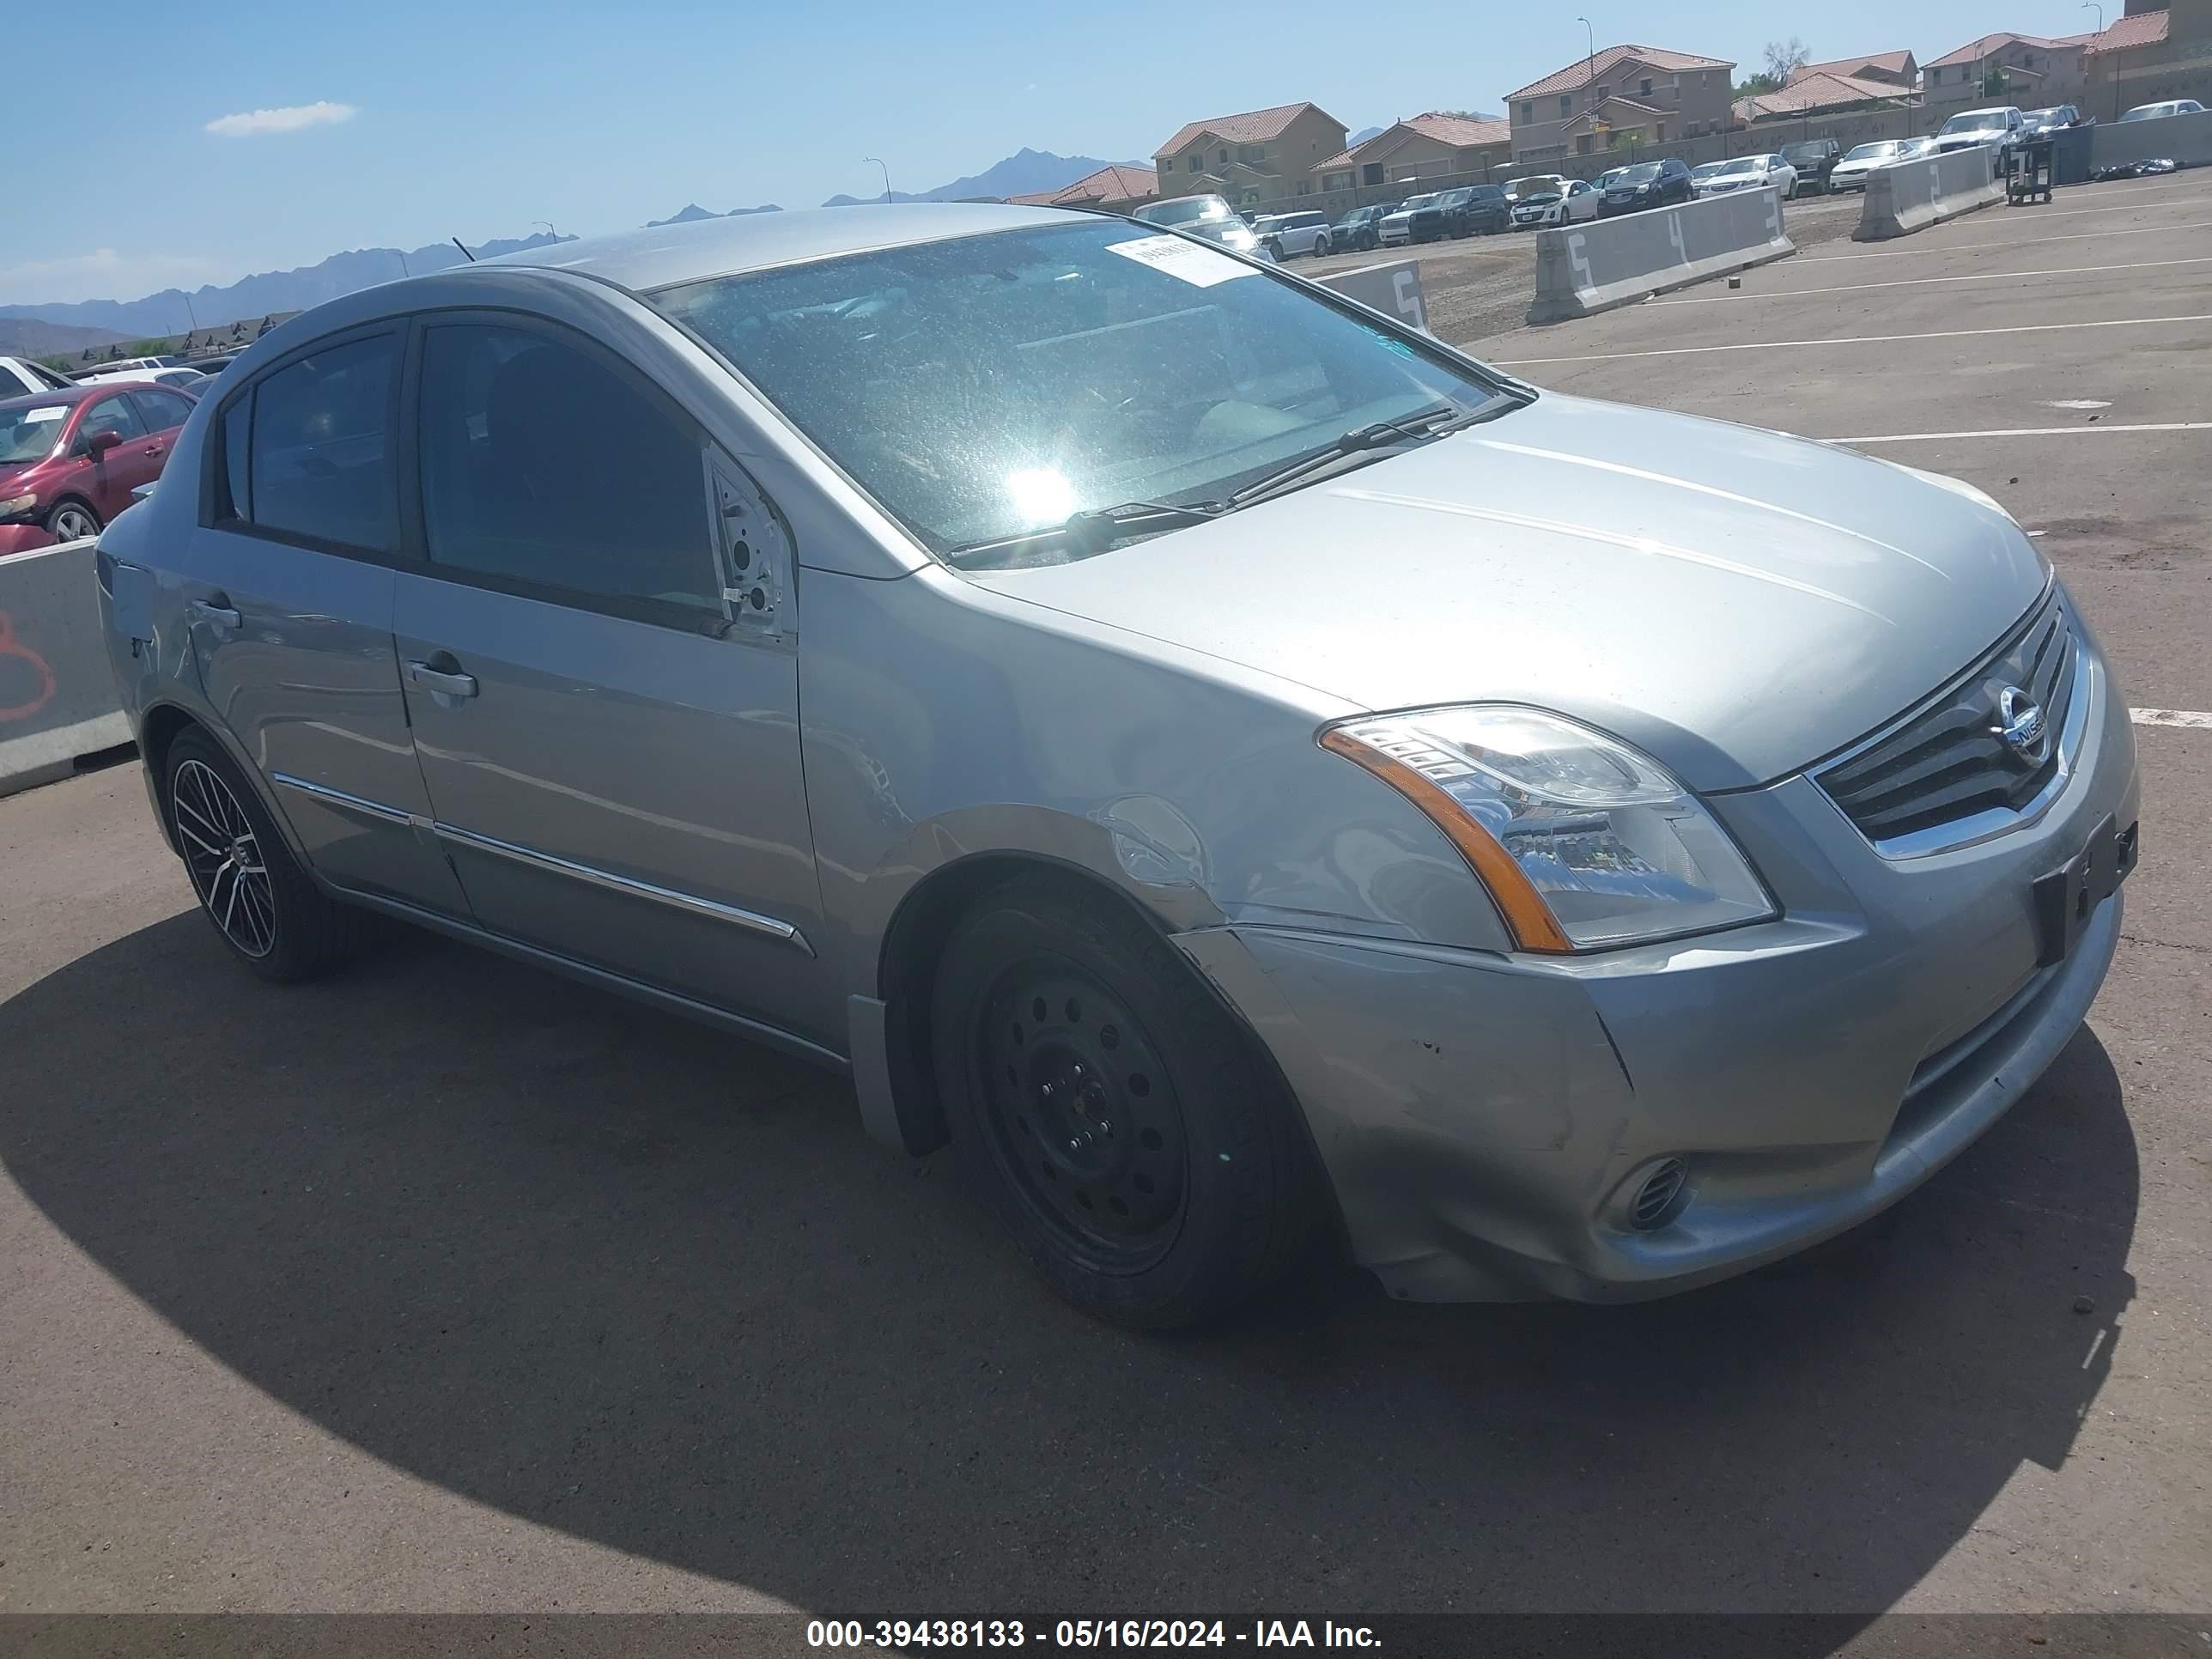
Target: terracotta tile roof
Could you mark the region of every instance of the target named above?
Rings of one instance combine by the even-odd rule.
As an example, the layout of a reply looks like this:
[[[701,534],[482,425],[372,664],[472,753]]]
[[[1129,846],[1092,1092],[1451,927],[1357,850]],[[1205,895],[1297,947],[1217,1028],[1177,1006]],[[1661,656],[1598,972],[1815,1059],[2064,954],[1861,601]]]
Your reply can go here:
[[[1457,149],[1510,143],[1510,125],[1506,120],[1479,121],[1431,111],[1398,124]]]
[[[1794,80],[1778,91],[1754,95],[1737,100],[1734,106],[1739,118],[1747,121],[1764,116],[1794,114],[1851,105],[1874,100],[1894,100],[1906,95],[1909,89],[1898,84],[1823,73]]]
[[[1666,110],[1621,97],[1609,97],[1596,106],[1577,112],[1575,117],[1565,124],[1568,128],[1574,128],[1592,121],[1595,117],[1621,110],[1628,111],[1636,115],[1665,118],[1670,113]]]
[[[1793,73],[1790,78],[1792,82],[1817,75],[1825,75],[1854,79],[1864,69],[1880,70],[1898,76],[1906,76],[1913,66],[1913,55],[1908,50],[1840,59],[1804,65]]]
[[[1387,140],[1410,131],[1458,149],[1508,145],[1510,142],[1510,125],[1506,120],[1478,121],[1436,111],[1397,121],[1392,126],[1358,144],[1353,145],[1316,164],[1316,173],[1355,166],[1369,152],[1379,153]]]
[[[1922,66],[1928,69],[1977,63],[2016,43],[2049,51],[2084,44],[2097,38],[2093,34],[2049,38],[2004,32],[1985,35]]]
[[[1152,153],[1157,156],[1172,155],[1183,149],[1200,135],[1212,135],[1228,144],[1261,143],[1280,136],[1294,118],[1304,111],[1316,107],[1308,100],[1256,111],[1188,123]]]
[[[1729,61],[1631,44],[1609,46],[1595,53],[1595,65],[1589,58],[1577,59],[1571,64],[1508,95],[1511,100],[1577,88],[1591,80],[1603,80],[1622,62],[1632,60],[1660,71],[1711,68],[1734,69]]]
[[[1015,195],[1006,198],[1009,204],[1042,206],[1061,205],[1084,206],[1094,202],[1151,199],[1158,194],[1158,175],[1154,169],[1113,163],[1055,191]]]
[[[2125,50],[2162,43],[2168,38],[2169,13],[2164,9],[2121,17],[2100,33],[2085,37],[2085,53]]]

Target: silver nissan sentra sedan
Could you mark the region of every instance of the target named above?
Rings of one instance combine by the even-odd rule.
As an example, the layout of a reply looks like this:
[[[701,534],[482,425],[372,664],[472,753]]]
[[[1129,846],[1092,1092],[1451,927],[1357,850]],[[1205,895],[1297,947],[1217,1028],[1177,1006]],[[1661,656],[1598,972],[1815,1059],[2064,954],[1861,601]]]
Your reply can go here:
[[[943,1144],[1052,1284],[1087,1309],[1141,1327],[1206,1318],[1332,1238],[1401,1297],[1629,1299],[1694,1286],[1809,1245],[1897,1200],[1975,1138],[2029,1087],[2084,1018],[2112,955],[2138,828],[2129,714],[2083,617],[2033,544],[1990,499],[1963,483],[1785,435],[1539,392],[1280,270],[1146,224],[1041,209],[914,205],[723,219],[559,246],[356,293],[282,325],[236,361],[184,430],[159,491],[108,528],[97,558],[108,643],[161,828],[229,951],[265,979],[301,980],[341,962],[370,912],[409,920],[793,1050],[850,1076],[868,1133],[916,1155]]]

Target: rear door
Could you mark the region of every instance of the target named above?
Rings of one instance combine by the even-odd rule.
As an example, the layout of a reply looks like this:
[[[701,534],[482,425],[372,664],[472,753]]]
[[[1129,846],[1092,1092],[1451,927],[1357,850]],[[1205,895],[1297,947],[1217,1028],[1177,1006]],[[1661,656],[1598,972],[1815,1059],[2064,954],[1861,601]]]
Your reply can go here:
[[[795,617],[788,539],[771,506],[674,402],[629,365],[579,334],[515,313],[428,317],[416,333],[409,404],[415,426],[410,567],[400,575],[395,623],[404,686],[438,829],[478,921],[495,933],[821,1041],[838,1041],[837,999],[812,951],[820,906],[799,753]]]
[[[313,864],[335,884],[453,916],[465,911],[457,880],[429,830],[428,805],[408,726],[391,635],[398,520],[395,457],[401,326],[396,324],[339,335],[303,349],[225,398],[210,437],[216,452],[185,575],[195,656],[207,698],[252,763],[262,772]]]
[[[177,437],[193,407],[190,400],[173,390],[149,386],[133,391],[130,395],[147,429],[147,449],[153,463],[155,477],[164,469]]]

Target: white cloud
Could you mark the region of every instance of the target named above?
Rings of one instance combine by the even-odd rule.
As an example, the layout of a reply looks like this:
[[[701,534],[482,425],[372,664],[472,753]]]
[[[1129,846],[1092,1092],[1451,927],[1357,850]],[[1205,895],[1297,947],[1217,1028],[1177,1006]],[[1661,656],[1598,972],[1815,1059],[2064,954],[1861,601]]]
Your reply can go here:
[[[315,103],[228,114],[206,123],[205,131],[220,136],[237,137],[293,131],[315,125],[343,123],[357,114],[355,106],[320,100]]]

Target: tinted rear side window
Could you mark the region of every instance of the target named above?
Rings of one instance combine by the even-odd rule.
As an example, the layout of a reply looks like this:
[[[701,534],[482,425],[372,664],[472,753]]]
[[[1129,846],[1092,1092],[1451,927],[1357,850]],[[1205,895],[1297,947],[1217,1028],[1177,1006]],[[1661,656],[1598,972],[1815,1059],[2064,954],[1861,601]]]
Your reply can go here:
[[[474,325],[433,326],[424,336],[419,421],[425,548],[432,563],[512,583],[560,589],[629,607],[645,601],[721,615],[725,605],[713,546],[700,435],[599,358],[540,331]]]
[[[181,426],[188,418],[192,407],[189,400],[172,392],[145,390],[132,394],[150,431],[161,431]]]
[[[319,349],[258,381],[254,390],[250,451],[252,524],[308,540],[388,552],[397,541],[390,415],[398,357],[398,336],[385,335]]]

